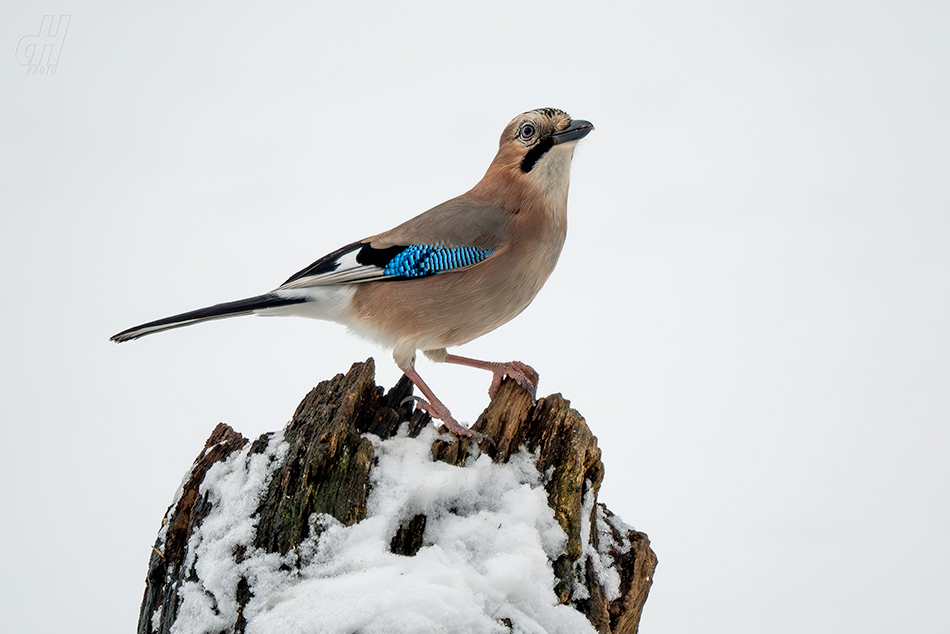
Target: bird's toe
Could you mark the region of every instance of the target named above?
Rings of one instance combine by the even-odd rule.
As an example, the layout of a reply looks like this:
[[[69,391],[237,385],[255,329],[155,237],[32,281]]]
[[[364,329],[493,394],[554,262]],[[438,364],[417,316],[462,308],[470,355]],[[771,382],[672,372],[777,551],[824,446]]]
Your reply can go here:
[[[519,386],[531,395],[533,399],[536,398],[537,386],[539,379],[538,373],[530,366],[518,361],[497,364],[499,365],[493,369],[493,377],[492,382],[489,388],[489,394],[493,399],[498,391],[503,380],[506,376],[511,378],[517,382]]]

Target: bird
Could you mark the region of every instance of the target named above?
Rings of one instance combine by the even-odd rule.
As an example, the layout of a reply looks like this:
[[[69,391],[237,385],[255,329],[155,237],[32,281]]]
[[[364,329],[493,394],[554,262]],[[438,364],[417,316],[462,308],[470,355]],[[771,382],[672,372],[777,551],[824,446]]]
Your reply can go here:
[[[460,437],[482,436],[457,422],[414,368],[418,350],[431,360],[487,370],[493,374],[488,394],[493,397],[507,375],[535,397],[539,374],[521,361],[499,362],[484,361],[447,353],[449,348],[465,344],[501,326],[520,314],[533,300],[555,268],[566,238],[570,169],[576,144],[595,128],[589,121],[571,118],[566,112],[549,107],[523,112],[508,123],[500,137],[498,151],[481,180],[466,193],[442,203],[389,230],[341,247],[317,260],[268,293],[240,300],[222,303],[135,326],[110,337],[117,343],[201,322],[244,315],[300,316],[340,323],[360,335],[391,349],[396,365],[424,395],[415,404]]]

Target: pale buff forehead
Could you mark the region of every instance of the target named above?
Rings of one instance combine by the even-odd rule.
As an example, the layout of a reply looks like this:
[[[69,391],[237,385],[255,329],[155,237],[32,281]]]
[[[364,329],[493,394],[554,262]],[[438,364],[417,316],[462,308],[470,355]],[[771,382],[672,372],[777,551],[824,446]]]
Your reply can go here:
[[[516,134],[518,129],[526,121],[531,121],[538,125],[545,134],[566,129],[570,124],[571,118],[567,113],[561,110],[553,108],[541,108],[528,111],[514,118],[506,128],[506,136],[510,134]]]

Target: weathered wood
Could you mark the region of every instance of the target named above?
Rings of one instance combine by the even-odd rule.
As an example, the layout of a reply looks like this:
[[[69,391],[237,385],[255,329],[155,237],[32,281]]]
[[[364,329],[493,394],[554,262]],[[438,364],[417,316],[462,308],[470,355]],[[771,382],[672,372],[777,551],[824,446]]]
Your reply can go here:
[[[180,603],[177,590],[190,573],[184,564],[188,540],[194,530],[207,515],[210,509],[207,499],[199,495],[199,488],[210,467],[247,444],[247,439],[224,423],[218,423],[193,465],[188,479],[183,485],[177,501],[170,506],[163,520],[163,525],[151,552],[145,590],[137,630],[141,634],[153,632],[168,634],[177,616]],[[150,618],[159,609],[162,617],[158,628],[154,628]]]
[[[376,413],[380,392],[374,381],[374,365],[371,359],[365,363],[355,364],[346,375],[338,375],[331,380],[322,382],[307,395],[284,430],[284,440],[291,446],[282,466],[274,476],[259,509],[258,531],[255,546],[273,552],[285,553],[302,542],[309,534],[309,517],[315,513],[328,513],[345,525],[350,525],[363,519],[369,486],[369,471],[375,455],[372,443],[356,431],[356,425],[371,419]]]
[[[601,504],[616,543],[627,537],[630,548],[625,554],[612,549],[610,554],[621,571],[621,597],[609,603],[610,631],[619,634],[633,634],[637,632],[640,619],[652,583],[653,573],[657,565],[657,558],[650,545],[649,538],[645,533],[631,530],[624,535],[616,526],[615,515]]]
[[[423,545],[423,541],[427,520],[426,516],[422,514],[417,514],[406,523],[400,526],[390,543],[390,551],[396,554],[407,556],[412,556],[416,555]]]
[[[560,600],[583,612],[599,632],[636,633],[657,561],[646,535],[628,528],[596,500],[605,472],[597,442],[581,415],[559,393],[535,401],[513,381],[507,380],[473,427],[491,439],[479,443],[444,435],[431,446],[433,458],[461,466],[484,451],[496,462],[506,462],[516,451],[534,452],[554,516],[567,535],[566,550],[551,563],[557,580],[555,591]],[[364,519],[375,455],[373,446],[364,433],[390,438],[405,424],[413,438],[431,421],[427,414],[413,409],[411,383],[404,376],[386,395],[374,382],[374,360],[354,364],[348,373],[320,383],[306,396],[283,431],[287,452],[269,482],[257,510],[256,536],[252,545],[265,551],[283,554],[299,546],[312,530],[310,519],[315,513],[327,513],[347,526]],[[177,591],[188,579],[195,579],[194,562],[185,561],[190,537],[210,511],[211,502],[199,490],[211,466],[247,446],[248,440],[223,423],[217,426],[196,460],[176,502],[169,509],[151,556],[137,632],[168,634],[182,603]],[[391,552],[413,557],[425,543],[426,515],[416,515],[399,527],[390,542]],[[594,558],[602,566],[606,562],[620,574],[619,596],[610,597],[599,581]],[[237,587],[238,618],[231,631],[244,632],[243,608],[252,595],[247,580],[241,579]],[[265,434],[251,445],[249,456],[266,451],[273,434]]]

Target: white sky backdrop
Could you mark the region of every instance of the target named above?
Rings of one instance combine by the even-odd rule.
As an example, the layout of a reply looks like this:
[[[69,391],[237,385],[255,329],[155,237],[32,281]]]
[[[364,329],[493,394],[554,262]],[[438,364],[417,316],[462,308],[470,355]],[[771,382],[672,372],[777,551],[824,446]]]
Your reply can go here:
[[[108,336],[143,321],[268,290],[321,255],[348,242],[386,229],[474,185],[494,154],[502,126],[523,110],[554,105],[597,125],[574,156],[568,241],[557,270],[534,304],[517,321],[459,350],[477,358],[525,360],[541,371],[541,394],[561,391],[585,416],[601,442],[607,473],[601,499],[624,520],[649,533],[661,561],[642,622],[642,632],[936,632],[950,629],[946,600],[950,585],[950,301],[949,4],[942,2],[517,2],[360,4],[250,7],[233,3],[16,2],[0,8],[0,72],[3,100],[0,190],[3,327],[0,331],[0,413],[5,450],[0,466],[0,613],[4,632],[128,632],[134,629],[152,540],[179,480],[219,420],[251,437],[282,427],[310,386],[373,354],[384,386],[399,376],[388,354],[326,322],[248,318],[199,326],[116,347]],[[460,418],[471,423],[487,402],[488,374],[421,361],[421,372]],[[43,14],[73,15],[55,76],[29,76],[14,55],[21,36],[37,33]]]

